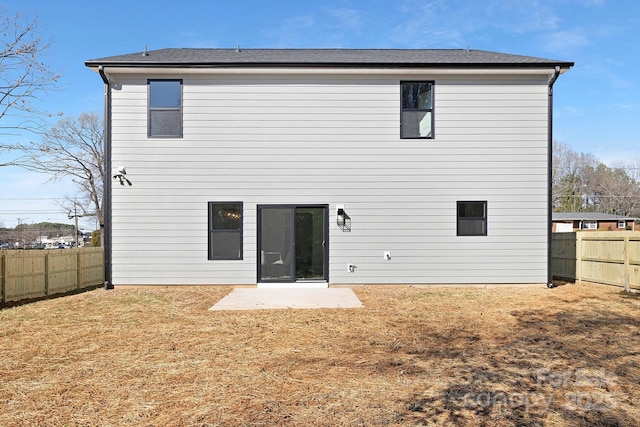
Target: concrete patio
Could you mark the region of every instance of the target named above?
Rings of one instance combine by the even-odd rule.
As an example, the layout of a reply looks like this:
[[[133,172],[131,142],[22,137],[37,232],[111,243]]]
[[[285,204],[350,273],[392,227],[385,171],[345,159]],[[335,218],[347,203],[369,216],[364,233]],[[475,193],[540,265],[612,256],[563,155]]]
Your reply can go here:
[[[280,288],[271,289],[255,288],[236,288],[208,310],[214,311],[225,310],[284,309],[342,308],[363,308],[364,306],[355,294],[351,288],[330,288],[302,289]]]

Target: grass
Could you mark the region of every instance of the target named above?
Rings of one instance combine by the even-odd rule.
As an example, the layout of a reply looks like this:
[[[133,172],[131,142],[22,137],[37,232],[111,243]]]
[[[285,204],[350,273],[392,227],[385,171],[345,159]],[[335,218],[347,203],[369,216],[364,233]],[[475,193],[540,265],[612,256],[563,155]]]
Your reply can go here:
[[[0,310],[0,425],[25,426],[409,426],[421,425],[536,426],[635,426],[640,424],[637,400],[640,395],[640,298],[603,285],[569,284],[550,290],[543,287],[434,288],[424,287],[355,287],[365,309],[279,310],[211,312],[207,309],[231,290],[225,287],[172,287],[100,289],[81,294]]]

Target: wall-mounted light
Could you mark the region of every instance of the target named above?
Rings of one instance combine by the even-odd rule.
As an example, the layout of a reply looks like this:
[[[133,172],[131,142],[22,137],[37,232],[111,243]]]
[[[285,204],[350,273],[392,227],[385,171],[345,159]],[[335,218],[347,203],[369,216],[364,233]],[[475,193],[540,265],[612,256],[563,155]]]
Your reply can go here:
[[[338,228],[339,227],[343,232],[347,232],[351,231],[351,219],[347,213],[345,211],[344,206],[338,206],[337,209],[337,216],[336,214]]]
[[[345,212],[343,208],[338,208],[337,211],[337,225],[340,227],[344,227],[345,223]]]
[[[123,166],[119,166],[116,174],[112,175],[114,180],[119,180],[120,184],[124,186],[125,182],[130,186],[132,186],[132,184],[130,180],[125,177],[126,173],[127,173],[125,167]]]

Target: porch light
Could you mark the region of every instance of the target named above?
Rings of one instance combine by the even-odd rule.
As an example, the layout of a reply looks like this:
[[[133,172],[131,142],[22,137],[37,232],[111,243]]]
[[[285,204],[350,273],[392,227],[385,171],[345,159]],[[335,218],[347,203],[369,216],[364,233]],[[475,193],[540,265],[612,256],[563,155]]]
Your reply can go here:
[[[348,232],[351,231],[351,220],[348,214],[345,212],[344,207],[338,207],[337,210],[337,224],[340,229],[344,232]]]
[[[340,208],[338,208],[337,213],[337,225],[342,228],[345,224],[345,213],[344,209]]]

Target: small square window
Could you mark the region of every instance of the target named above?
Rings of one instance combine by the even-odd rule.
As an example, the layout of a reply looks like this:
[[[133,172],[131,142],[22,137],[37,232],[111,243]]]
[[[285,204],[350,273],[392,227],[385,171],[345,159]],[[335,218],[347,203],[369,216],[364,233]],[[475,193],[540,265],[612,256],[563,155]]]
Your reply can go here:
[[[209,202],[209,217],[208,222],[209,226],[208,255],[208,260],[237,260],[243,258],[243,208],[241,202]]]
[[[149,80],[148,83],[148,137],[182,137],[182,80]]]
[[[433,92],[434,82],[430,81],[422,81],[418,82],[401,82],[401,95],[402,99],[401,112],[401,138],[433,138],[434,117],[433,114]]]
[[[487,236],[487,201],[459,201],[457,204],[457,236]]]
[[[617,222],[617,228],[621,229],[625,229],[626,227],[626,222],[623,220],[621,220]]]

